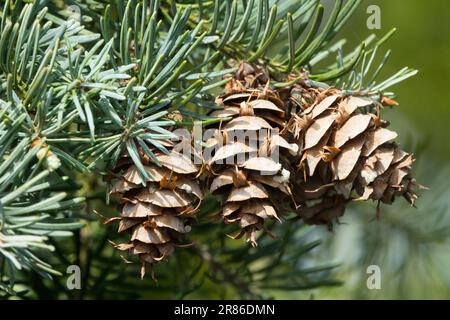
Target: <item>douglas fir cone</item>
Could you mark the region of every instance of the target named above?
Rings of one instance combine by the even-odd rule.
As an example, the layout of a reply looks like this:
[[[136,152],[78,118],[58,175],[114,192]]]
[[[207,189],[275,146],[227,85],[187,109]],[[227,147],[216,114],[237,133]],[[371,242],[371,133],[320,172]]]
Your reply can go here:
[[[285,156],[291,153],[296,154],[298,150],[297,144],[290,144],[278,134],[285,125],[285,116],[283,102],[269,86],[269,78],[267,73],[263,68],[244,62],[225,88],[225,92],[217,97],[215,102],[224,109],[215,111],[210,116],[230,119],[219,123],[212,135],[206,142],[206,153],[212,156],[205,158],[206,164],[211,176],[208,190],[214,194],[222,194],[224,201],[221,216],[226,224],[238,224],[240,231],[234,238],[238,239],[245,235],[247,239],[253,246],[257,246],[256,233],[263,228],[267,231],[265,220],[280,220],[280,216],[283,212],[283,200],[291,198],[290,181],[290,171],[285,165],[286,161]]]
[[[184,246],[183,235],[191,230],[190,226],[201,200],[203,196],[198,183],[195,178],[198,170],[191,159],[172,148],[170,154],[164,154],[154,151],[158,165],[143,152],[141,152],[141,159],[148,174],[145,179],[140,175],[139,171],[127,154],[122,157],[119,164],[116,168],[116,179],[112,182],[111,196],[119,202],[121,212],[120,217],[113,218],[108,222],[120,220],[118,233],[129,233],[131,242],[115,245],[119,250],[128,250],[133,255],[138,255],[142,265],[140,277],[144,276],[146,263],[152,266],[156,262],[167,259],[173,252],[175,247]],[[173,147],[173,141],[165,141],[166,147]]]
[[[388,123],[380,118],[381,104],[369,99],[345,94],[337,89],[317,89],[296,84],[292,89],[289,103],[295,104],[299,111],[290,118],[286,131],[288,136],[297,142],[301,150],[301,155],[296,164],[299,171],[296,178],[292,180],[294,184],[293,190],[296,201],[301,204],[297,211],[306,223],[315,224],[327,224],[331,229],[333,220],[343,215],[347,203],[351,200],[370,200],[391,204],[397,196],[402,196],[413,205],[417,197],[413,187],[420,187],[411,176],[411,166],[414,160],[412,155],[402,150],[394,141],[398,133],[388,129]]]

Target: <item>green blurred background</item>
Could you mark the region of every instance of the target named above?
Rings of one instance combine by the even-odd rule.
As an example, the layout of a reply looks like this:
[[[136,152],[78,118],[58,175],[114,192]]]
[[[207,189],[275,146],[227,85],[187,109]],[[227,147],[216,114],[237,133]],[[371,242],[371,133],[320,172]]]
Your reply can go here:
[[[449,186],[450,176],[450,137],[449,133],[450,97],[450,2],[446,0],[413,1],[397,0],[364,0],[340,36],[348,39],[347,51],[372,33],[382,36],[395,26],[398,30],[392,39],[384,46],[384,50],[392,49],[391,58],[385,68],[385,76],[389,76],[405,66],[419,69],[418,75],[388,89],[396,93],[400,106],[392,110],[384,110],[384,117],[391,121],[391,127],[399,132],[399,141],[403,147],[416,155],[415,172],[418,181],[429,187],[430,191],[422,191],[416,209],[409,207],[400,199],[391,207],[383,206],[380,221],[374,221],[375,205],[368,205],[364,208],[353,206],[333,233],[322,230],[317,231],[315,236],[326,240],[327,250],[317,251],[318,259],[325,260],[332,259],[340,264],[338,278],[344,281],[343,287],[328,289],[319,289],[305,295],[292,294],[287,296],[292,298],[373,299],[427,299],[450,298],[450,190]],[[365,271],[369,265],[378,265],[381,270],[381,290],[368,290],[366,283],[369,274]],[[378,5],[381,10],[381,30],[368,30],[366,23],[369,15],[366,11],[369,5]]]

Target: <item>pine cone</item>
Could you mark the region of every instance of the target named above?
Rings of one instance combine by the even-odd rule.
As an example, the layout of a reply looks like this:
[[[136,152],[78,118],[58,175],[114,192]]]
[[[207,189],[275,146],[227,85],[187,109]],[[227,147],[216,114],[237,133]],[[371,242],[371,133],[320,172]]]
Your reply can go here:
[[[148,181],[144,182],[132,160],[126,154],[120,161],[116,169],[118,178],[113,181],[110,194],[112,198],[118,201],[121,213],[120,217],[113,218],[108,222],[120,220],[118,232],[131,234],[130,243],[115,245],[119,250],[128,250],[133,255],[138,255],[142,265],[141,272],[141,277],[145,276],[145,268],[147,263],[153,267],[154,263],[167,259],[173,252],[175,247],[185,246],[183,242],[183,235],[190,231],[193,218],[203,197],[200,187],[195,179],[198,169],[188,157],[173,149],[169,154],[158,153],[154,150],[155,155],[161,166],[159,166],[149,159],[144,152],[140,152],[144,166],[150,177]],[[172,145],[172,141],[166,141],[165,145],[168,147]]]
[[[282,210],[282,200],[291,196],[289,182],[290,170],[282,163],[289,163],[283,159],[290,152],[295,154],[299,151],[296,144],[290,144],[278,134],[285,124],[284,117],[283,102],[268,86],[268,76],[261,73],[261,68],[247,63],[243,63],[231,81],[232,85],[221,95],[217,97],[216,102],[224,107],[223,110],[214,111],[211,116],[220,118],[231,117],[232,119],[216,127],[212,136],[206,142],[205,154],[212,155],[205,160],[208,168],[213,177],[209,186],[210,192],[223,194],[225,200],[221,214],[226,224],[238,224],[241,230],[234,238],[239,240],[244,234],[253,246],[257,245],[256,232],[264,228],[267,232],[265,220],[278,220]]]
[[[315,96],[316,100],[312,105],[302,100],[299,113],[292,116],[287,127],[288,136],[296,140],[303,152],[297,162],[300,173],[298,179],[294,179],[295,199],[302,204],[297,211],[305,222],[311,224],[326,224],[331,228],[333,220],[343,215],[347,203],[352,200],[371,200],[391,204],[397,196],[402,196],[413,205],[417,196],[414,189],[419,186],[411,176],[411,165],[414,161],[413,156],[403,151],[392,141],[398,136],[395,132],[387,129],[388,123],[380,119],[379,114],[380,105],[371,100],[354,96],[346,96],[337,89],[320,90],[297,87],[296,89],[301,93],[309,92],[309,96]]]

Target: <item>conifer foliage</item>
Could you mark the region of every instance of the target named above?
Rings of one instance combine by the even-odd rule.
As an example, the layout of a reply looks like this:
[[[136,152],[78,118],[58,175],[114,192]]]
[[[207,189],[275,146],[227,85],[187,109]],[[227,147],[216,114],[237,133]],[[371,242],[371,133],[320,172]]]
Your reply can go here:
[[[350,50],[336,36],[358,6],[359,0],[336,0],[328,15],[319,0],[178,1],[160,0],[71,0],[5,0],[0,5],[0,231],[0,290],[7,295],[18,295],[16,283],[27,284],[28,275],[50,279],[65,269],[51,267],[71,246],[67,245],[74,233],[79,248],[84,232],[94,224],[93,211],[103,216],[104,230],[111,230],[108,225],[118,222],[117,234],[106,232],[112,247],[129,253],[124,259],[140,263],[143,278],[147,266],[163,263],[170,265],[180,246],[193,262],[198,257],[201,263],[195,274],[205,272],[199,283],[186,283],[185,295],[198,289],[205,279],[219,274],[235,288],[244,288],[242,295],[248,297],[265,297],[249,288],[287,288],[291,290],[329,284],[328,275],[296,278],[299,262],[316,244],[306,244],[296,231],[306,228],[305,224],[331,224],[341,218],[348,203],[369,199],[390,205],[400,195],[413,205],[418,185],[410,172],[414,158],[395,142],[397,135],[381,117],[382,109],[398,105],[387,88],[415,74],[415,70],[405,68],[384,81],[377,78],[388,57],[378,57],[391,32],[379,39],[372,35]],[[102,210],[96,210],[82,186],[87,178],[101,180]],[[245,274],[239,281],[222,264],[240,262]],[[255,248],[228,246],[228,236],[237,239],[244,237]],[[110,271],[103,259],[91,273],[106,278]],[[277,268],[292,274],[291,282],[282,280]],[[101,245],[96,253],[99,258],[110,249]],[[252,272],[260,273],[260,283],[251,276]],[[195,132],[198,128],[208,134],[198,137]],[[256,263],[263,268],[258,271],[249,266]],[[84,284],[89,285],[89,272]]]

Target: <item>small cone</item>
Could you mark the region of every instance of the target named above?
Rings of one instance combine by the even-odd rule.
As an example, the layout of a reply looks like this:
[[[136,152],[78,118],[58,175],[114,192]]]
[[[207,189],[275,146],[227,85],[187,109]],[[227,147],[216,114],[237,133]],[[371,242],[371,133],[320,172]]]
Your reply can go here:
[[[146,265],[152,267],[154,263],[165,260],[170,257],[176,247],[183,246],[183,235],[190,231],[195,214],[203,196],[195,177],[199,170],[188,157],[173,150],[168,154],[159,153],[153,150],[161,166],[155,165],[143,152],[141,156],[145,168],[150,178],[144,182],[137,168],[126,154],[122,157],[116,170],[116,179],[112,181],[110,194],[119,204],[121,215],[108,221],[119,221],[118,233],[127,233],[131,239],[128,243],[114,245],[120,250],[128,250],[131,255],[138,256],[142,266],[140,276],[144,277]],[[170,146],[173,142],[167,141],[166,145]]]
[[[290,171],[283,165],[288,162],[284,157],[290,153],[296,155],[298,151],[297,144],[290,144],[278,134],[285,125],[283,103],[279,97],[268,85],[268,76],[262,68],[244,62],[228,84],[224,93],[216,98],[217,104],[223,106],[222,110],[215,111],[209,115],[213,117],[226,118],[232,119],[209,129],[215,129],[211,138],[207,140],[205,154],[211,155],[205,159],[211,177],[209,187],[210,192],[223,195],[224,200],[222,214],[222,218],[226,224],[234,224],[239,226],[240,232],[233,238],[239,238],[245,235],[247,239],[253,246],[257,245],[256,235],[258,231],[266,228],[265,222],[269,220],[278,220],[282,210],[283,199],[292,197],[289,182]]]
[[[331,228],[333,220],[338,220],[344,213],[346,205],[351,200],[371,200],[391,204],[397,196],[402,196],[413,205],[417,196],[414,190],[418,186],[411,176],[411,166],[414,161],[413,156],[401,150],[399,146],[393,142],[397,136],[396,132],[387,129],[388,123],[379,118],[379,106],[371,100],[354,96],[346,96],[338,89],[310,89],[296,85],[295,90],[300,93],[300,101],[297,114],[292,115],[288,124],[285,136],[295,140],[302,151],[301,156],[297,159],[298,175],[294,182],[295,198],[301,205],[297,211],[307,224],[326,224]],[[314,103],[304,99],[304,97],[315,97]]]

